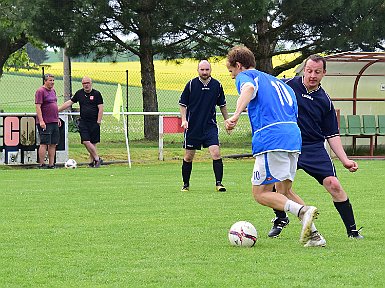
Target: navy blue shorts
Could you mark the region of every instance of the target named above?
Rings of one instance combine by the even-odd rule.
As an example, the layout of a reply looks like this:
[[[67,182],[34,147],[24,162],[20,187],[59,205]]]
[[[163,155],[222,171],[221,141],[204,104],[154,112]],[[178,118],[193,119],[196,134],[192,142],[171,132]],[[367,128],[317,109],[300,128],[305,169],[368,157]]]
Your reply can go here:
[[[218,145],[219,147],[218,127],[213,125],[204,131],[203,136],[200,138],[191,137],[188,135],[188,131],[186,131],[184,135],[184,139],[183,148],[190,150],[201,150],[202,146],[206,148],[213,145]]]
[[[56,122],[54,123],[47,123],[46,125],[46,129],[43,130],[40,126],[41,125],[37,125],[38,130],[40,139],[40,144],[50,145],[55,144],[53,145],[58,145],[60,136],[58,123]]]
[[[303,145],[301,151],[298,161],[297,165],[297,169],[301,169],[314,178],[323,186],[323,180],[327,177],[332,176],[337,177],[335,167],[323,143],[315,145]]]
[[[100,141],[100,125],[96,122],[88,122],[80,120],[79,123],[79,130],[81,138],[81,142],[85,141],[89,141],[94,144],[99,143]]]

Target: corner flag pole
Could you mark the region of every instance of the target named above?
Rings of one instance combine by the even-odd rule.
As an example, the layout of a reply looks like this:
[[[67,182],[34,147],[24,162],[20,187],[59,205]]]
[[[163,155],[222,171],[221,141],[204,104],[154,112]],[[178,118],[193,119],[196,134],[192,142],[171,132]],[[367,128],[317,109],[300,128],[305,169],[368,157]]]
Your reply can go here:
[[[123,122],[125,137],[127,152],[128,162],[130,169],[131,167],[131,162],[129,146],[128,140],[127,125],[126,120],[124,116],[124,111],[123,102],[121,106],[121,107]]]
[[[126,121],[124,117],[124,111],[122,93],[122,88],[120,84],[118,84],[118,85],[115,98],[113,110],[113,115],[119,122],[120,120],[120,116],[121,114],[123,118],[123,122],[126,144],[128,158],[128,162],[130,169],[131,167],[131,162],[129,146],[128,142],[128,138],[127,125]],[[118,111],[121,110],[121,112]]]

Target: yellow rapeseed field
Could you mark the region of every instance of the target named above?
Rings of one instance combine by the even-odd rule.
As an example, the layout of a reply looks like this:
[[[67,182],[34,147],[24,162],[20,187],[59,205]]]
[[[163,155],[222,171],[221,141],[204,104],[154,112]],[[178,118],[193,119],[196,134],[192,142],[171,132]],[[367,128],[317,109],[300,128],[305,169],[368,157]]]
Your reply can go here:
[[[125,62],[109,63],[103,62],[99,63],[89,62],[71,62],[72,74],[72,79],[80,78],[85,75],[89,76],[95,81],[110,83],[117,83],[126,84],[126,69],[128,72],[128,81],[130,86],[141,86],[140,61],[135,62]],[[180,64],[171,61],[155,60],[154,62],[156,82],[157,89],[166,90],[182,90],[188,80],[197,76],[197,65],[198,61],[189,59],[179,60]],[[211,61],[212,67],[212,76],[222,82],[224,89],[232,94],[236,94],[233,81],[230,77],[225,65],[225,58],[220,61]],[[44,65],[46,73],[51,73],[59,77],[63,75],[63,62],[57,62],[55,63],[48,63]],[[289,60],[293,59],[293,55],[273,57],[273,65],[276,66]],[[294,68],[284,72],[286,77],[294,76]],[[37,71],[31,71],[27,73],[41,73]]]

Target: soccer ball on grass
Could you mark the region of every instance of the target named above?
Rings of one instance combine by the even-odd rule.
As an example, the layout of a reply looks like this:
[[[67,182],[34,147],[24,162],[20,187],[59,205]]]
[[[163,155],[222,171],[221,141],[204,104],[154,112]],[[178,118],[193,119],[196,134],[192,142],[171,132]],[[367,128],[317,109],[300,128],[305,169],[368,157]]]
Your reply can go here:
[[[250,222],[244,221],[239,221],[232,225],[228,233],[228,237],[231,244],[231,245],[235,246],[248,247],[253,247],[258,239],[258,235],[256,229]]]
[[[77,162],[73,159],[68,159],[65,163],[65,168],[70,169],[75,169],[77,166]]]

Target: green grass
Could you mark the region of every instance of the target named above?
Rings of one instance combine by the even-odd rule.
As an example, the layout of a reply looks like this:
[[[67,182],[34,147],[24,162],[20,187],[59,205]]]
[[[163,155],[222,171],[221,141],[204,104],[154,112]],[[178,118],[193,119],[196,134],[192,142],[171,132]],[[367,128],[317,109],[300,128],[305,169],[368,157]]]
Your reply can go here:
[[[343,225],[327,193],[311,178],[299,170],[295,185],[296,190],[307,203],[317,205],[321,213],[316,225],[327,240],[327,248],[304,248],[298,243],[300,224],[292,217],[292,222],[279,239],[269,239],[266,235],[271,227],[270,220],[273,216],[271,210],[255,203],[251,196],[250,179],[253,161],[249,159],[241,160],[225,160],[225,181],[228,193],[215,193],[211,161],[194,162],[190,193],[181,193],[180,161],[158,162],[151,164],[134,164],[132,168],[117,165],[103,166],[99,169],[79,168],[75,170],[58,169],[54,170],[22,169],[7,167],[1,168],[0,189],[0,260],[1,264],[0,275],[1,287],[248,287],[383,287],[384,257],[383,231],[381,221],[385,217],[383,188],[385,161],[359,161],[360,169],[353,175],[336,163],[341,181],[350,198],[356,213],[357,224],[365,227],[363,233],[366,238],[360,242],[346,238]],[[247,220],[255,225],[259,233],[259,239],[254,249],[230,247],[227,237],[228,228],[237,220]]]

